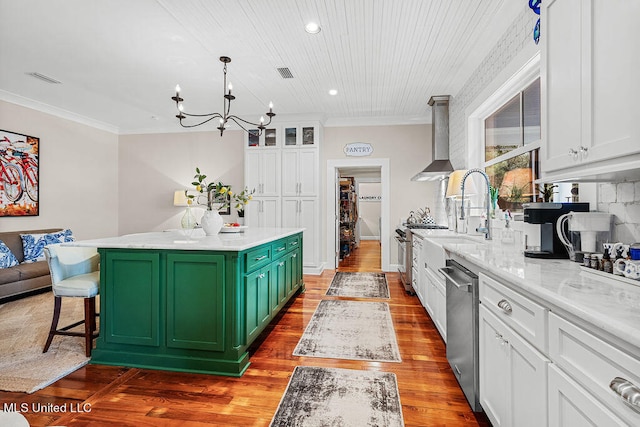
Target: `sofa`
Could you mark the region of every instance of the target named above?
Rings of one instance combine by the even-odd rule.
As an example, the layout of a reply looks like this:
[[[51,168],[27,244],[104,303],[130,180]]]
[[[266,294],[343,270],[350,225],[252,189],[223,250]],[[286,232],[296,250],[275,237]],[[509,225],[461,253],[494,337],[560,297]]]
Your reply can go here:
[[[59,228],[47,229],[22,231],[0,232],[0,240],[9,248],[20,264],[12,267],[4,268],[0,268],[0,303],[6,302],[12,300],[22,297],[49,290],[51,286],[50,272],[46,260],[29,263],[23,263],[24,259],[24,254],[21,234],[41,234],[59,232],[63,230]]]

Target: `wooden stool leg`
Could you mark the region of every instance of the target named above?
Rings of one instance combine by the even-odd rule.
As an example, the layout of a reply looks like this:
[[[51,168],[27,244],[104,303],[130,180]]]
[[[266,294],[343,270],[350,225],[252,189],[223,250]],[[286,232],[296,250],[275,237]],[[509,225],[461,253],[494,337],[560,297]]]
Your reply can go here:
[[[90,357],[92,348],[93,332],[95,328],[95,296],[90,298],[85,298],[84,301],[85,322],[84,320],[85,328],[85,353],[87,357]]]
[[[43,354],[47,352],[52,342],[53,337],[55,336],[60,315],[61,303],[61,297],[55,295],[54,300],[54,311],[51,325],[49,334],[45,345],[43,350]]]

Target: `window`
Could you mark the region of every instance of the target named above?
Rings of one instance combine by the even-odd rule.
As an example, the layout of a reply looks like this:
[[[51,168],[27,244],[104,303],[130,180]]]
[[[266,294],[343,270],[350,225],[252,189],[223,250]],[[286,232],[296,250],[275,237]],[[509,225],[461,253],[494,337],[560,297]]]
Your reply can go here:
[[[498,189],[499,198],[498,203],[501,209],[519,210],[525,202],[535,201],[537,197],[537,192],[533,183],[539,176],[539,150],[541,134],[540,127],[540,83],[539,78],[532,83],[501,106],[484,120],[484,166],[492,186]]]

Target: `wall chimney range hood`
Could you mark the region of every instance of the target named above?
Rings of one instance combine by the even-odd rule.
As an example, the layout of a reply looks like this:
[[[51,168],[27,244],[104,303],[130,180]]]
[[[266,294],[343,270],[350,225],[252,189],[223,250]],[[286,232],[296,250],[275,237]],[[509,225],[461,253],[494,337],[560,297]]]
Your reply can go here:
[[[432,108],[432,162],[423,170],[411,178],[411,181],[433,181],[445,178],[454,170],[449,160],[449,95],[442,95],[440,96],[433,96],[429,99],[428,103]]]

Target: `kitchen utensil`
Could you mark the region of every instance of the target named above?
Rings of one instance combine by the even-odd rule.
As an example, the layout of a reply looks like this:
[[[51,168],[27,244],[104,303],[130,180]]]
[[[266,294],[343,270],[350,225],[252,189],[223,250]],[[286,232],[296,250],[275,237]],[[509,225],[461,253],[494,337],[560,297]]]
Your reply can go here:
[[[610,239],[611,225],[611,214],[599,212],[573,212],[573,211],[560,216],[556,224],[556,230],[558,237],[569,253],[570,259],[575,260],[575,252],[579,250],[587,252],[596,252],[596,242],[600,237],[600,241],[606,241]],[[570,233],[565,233],[565,228],[567,228]],[[564,227],[566,222],[568,227]]]
[[[630,278],[637,280],[640,279],[640,260],[632,260],[618,259],[614,264],[614,273]]]

